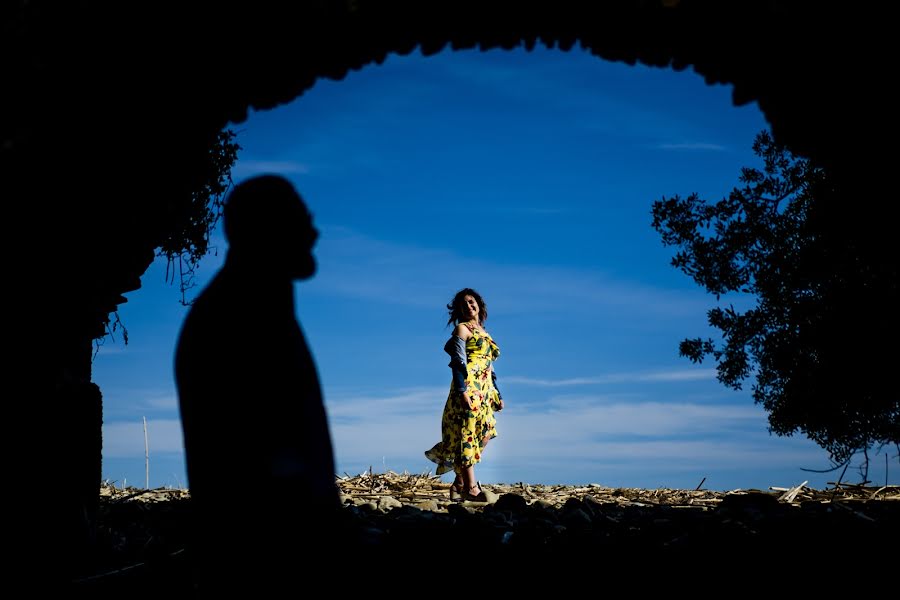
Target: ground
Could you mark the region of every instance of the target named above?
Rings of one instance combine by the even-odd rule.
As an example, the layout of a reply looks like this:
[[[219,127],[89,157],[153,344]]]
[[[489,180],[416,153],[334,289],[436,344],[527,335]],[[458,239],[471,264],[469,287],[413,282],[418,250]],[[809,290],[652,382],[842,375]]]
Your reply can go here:
[[[536,566],[567,581],[595,576],[589,564],[689,565],[697,561],[743,561],[745,556],[764,555],[777,567],[777,556],[806,556],[825,549],[846,564],[849,556],[896,556],[900,541],[900,486],[841,485],[824,491],[807,488],[729,491],[609,488],[598,484],[571,486],[485,484],[493,503],[450,502],[448,485],[431,475],[385,473],[338,478],[346,523],[335,561],[351,572],[393,566],[441,570],[441,566],[464,558],[488,565]],[[137,583],[144,591],[190,589],[192,585],[190,548],[186,548],[191,503],[189,491],[173,489],[145,490],[102,486],[96,550],[74,576],[73,587],[100,591]],[[238,507],[243,493],[261,494],[261,489],[228,489]]]

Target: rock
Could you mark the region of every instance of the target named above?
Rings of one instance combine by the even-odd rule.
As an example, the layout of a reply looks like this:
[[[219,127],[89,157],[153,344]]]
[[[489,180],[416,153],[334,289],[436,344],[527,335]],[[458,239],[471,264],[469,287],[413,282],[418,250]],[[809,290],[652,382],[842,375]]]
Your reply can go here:
[[[436,500],[425,500],[412,505],[418,508],[425,511],[436,511],[439,509]]]
[[[451,504],[447,507],[449,515],[456,516],[469,517],[475,513],[474,509],[457,503],[455,504]]]
[[[486,489],[482,488],[482,491],[485,495],[488,504],[495,504],[498,500],[500,496],[493,492]]]
[[[583,502],[577,498],[573,497],[569,497],[566,501],[562,508],[564,511],[583,510],[584,506]]]
[[[562,515],[561,520],[566,526],[574,528],[590,525],[592,521],[591,517],[583,510],[579,509],[572,509],[567,511]]]
[[[500,510],[521,511],[526,509],[528,505],[526,499],[517,494],[512,493],[508,493],[500,496],[494,505],[495,509]]]
[[[380,498],[378,504],[378,508],[385,510],[402,507],[404,505],[392,496],[385,496]]]

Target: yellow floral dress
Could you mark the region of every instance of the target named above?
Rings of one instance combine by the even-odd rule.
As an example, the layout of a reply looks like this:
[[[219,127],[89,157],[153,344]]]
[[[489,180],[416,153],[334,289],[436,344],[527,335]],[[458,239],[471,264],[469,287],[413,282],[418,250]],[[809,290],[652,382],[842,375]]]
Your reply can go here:
[[[442,419],[442,440],[431,449],[425,452],[426,457],[437,464],[436,474],[440,475],[452,470],[458,472],[481,461],[482,439],[496,437],[494,410],[499,406],[499,394],[492,380],[492,364],[499,356],[500,350],[490,335],[476,328],[473,323],[465,323],[473,334],[465,343],[467,365],[466,387],[471,399],[476,408],[471,411],[452,384],[444,409]]]

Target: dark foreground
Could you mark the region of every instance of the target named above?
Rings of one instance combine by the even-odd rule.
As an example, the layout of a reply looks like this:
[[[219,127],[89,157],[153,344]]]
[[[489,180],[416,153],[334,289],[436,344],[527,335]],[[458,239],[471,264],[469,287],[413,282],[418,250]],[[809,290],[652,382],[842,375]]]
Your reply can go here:
[[[324,554],[298,540],[284,551],[295,557],[297,582],[393,576],[426,581],[454,571],[509,569],[502,579],[526,585],[547,580],[566,586],[592,585],[636,566],[658,573],[677,571],[690,577],[714,569],[735,571],[755,565],[768,575],[812,565],[820,577],[832,570],[897,568],[900,552],[900,489],[854,487],[820,491],[800,487],[794,490],[717,492],[672,490],[618,490],[604,487],[486,486],[496,492],[492,504],[448,502],[445,485],[430,477],[386,475],[340,480],[345,521],[333,531],[334,547]],[[192,501],[185,490],[123,490],[103,495],[95,550],[68,580],[74,590],[114,592],[129,589],[162,593],[198,591],[192,572],[195,560],[187,541]],[[223,587],[236,574],[222,571]]]

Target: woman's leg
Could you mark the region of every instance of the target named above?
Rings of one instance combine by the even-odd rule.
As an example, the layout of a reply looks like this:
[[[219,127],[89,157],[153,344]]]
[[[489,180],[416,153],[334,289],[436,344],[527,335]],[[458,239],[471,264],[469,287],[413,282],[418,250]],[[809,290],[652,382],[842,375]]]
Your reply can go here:
[[[461,498],[462,494],[465,489],[463,479],[460,471],[456,470],[455,474],[455,478],[450,488],[450,500],[458,500]]]
[[[462,469],[462,477],[464,486],[464,490],[467,495],[474,496],[480,495],[481,491],[478,486],[476,478],[475,479],[474,465]]]

